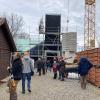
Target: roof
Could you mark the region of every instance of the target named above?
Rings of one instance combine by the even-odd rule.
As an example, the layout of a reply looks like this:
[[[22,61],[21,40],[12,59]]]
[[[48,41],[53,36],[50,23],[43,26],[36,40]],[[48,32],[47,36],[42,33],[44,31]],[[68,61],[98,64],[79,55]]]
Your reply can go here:
[[[14,41],[11,33],[9,27],[5,18],[0,18],[0,26],[2,29],[4,33],[4,35],[9,45],[10,49],[11,52],[15,52],[16,50],[15,42]]]
[[[30,44],[29,46],[30,40],[28,39],[22,39],[18,38],[20,39],[16,39],[16,44],[17,50],[22,51],[26,51],[30,49]]]
[[[45,41],[42,41],[42,42],[38,44],[34,47],[30,49],[31,56],[32,55],[38,55],[38,52],[40,56],[41,55],[42,55],[43,42]],[[39,49],[39,52],[38,51]]]

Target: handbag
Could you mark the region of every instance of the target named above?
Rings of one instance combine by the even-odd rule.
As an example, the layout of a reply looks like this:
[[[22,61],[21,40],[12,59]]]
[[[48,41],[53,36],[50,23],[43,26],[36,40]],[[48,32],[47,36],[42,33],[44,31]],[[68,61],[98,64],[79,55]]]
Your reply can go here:
[[[34,75],[34,71],[32,71],[30,73],[32,77]]]
[[[32,77],[34,74],[34,72],[31,67],[32,65],[30,60],[30,66],[31,72],[30,73]]]
[[[9,88],[9,92],[12,93],[16,91],[16,83],[14,79],[9,79],[7,85]]]

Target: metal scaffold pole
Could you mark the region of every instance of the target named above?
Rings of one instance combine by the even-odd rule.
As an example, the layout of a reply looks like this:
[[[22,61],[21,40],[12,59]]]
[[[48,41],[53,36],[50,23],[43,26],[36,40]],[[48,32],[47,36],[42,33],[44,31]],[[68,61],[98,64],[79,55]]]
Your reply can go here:
[[[38,41],[38,59],[39,57],[39,42],[40,36],[39,34]]]
[[[66,2],[68,3],[67,6],[67,34],[69,30],[69,0]]]

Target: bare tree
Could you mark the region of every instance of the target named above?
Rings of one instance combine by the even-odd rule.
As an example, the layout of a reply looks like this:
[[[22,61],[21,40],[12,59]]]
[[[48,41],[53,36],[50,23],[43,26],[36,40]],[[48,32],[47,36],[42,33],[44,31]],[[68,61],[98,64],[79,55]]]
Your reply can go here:
[[[15,38],[16,34],[21,33],[22,33],[24,24],[23,17],[21,16],[16,15],[18,14],[12,14],[10,15],[5,15],[5,19],[6,18],[11,32],[13,37]]]

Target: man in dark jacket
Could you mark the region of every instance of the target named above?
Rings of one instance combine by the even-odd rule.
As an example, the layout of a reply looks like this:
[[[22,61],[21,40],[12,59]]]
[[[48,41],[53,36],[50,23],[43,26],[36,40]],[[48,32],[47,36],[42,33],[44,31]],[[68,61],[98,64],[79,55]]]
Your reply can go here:
[[[64,77],[65,70],[65,67],[66,63],[63,59],[60,61],[60,67],[61,77],[61,81],[65,81],[64,80],[65,75]]]
[[[45,61],[41,58],[39,58],[36,63],[37,65],[38,70],[39,74],[40,77],[41,75],[41,69],[44,75],[45,73]]]
[[[79,76],[80,74],[81,83],[81,87],[82,89],[86,89],[87,77],[89,71],[92,66],[93,66],[87,58],[83,57],[81,57],[79,62],[78,71]]]

